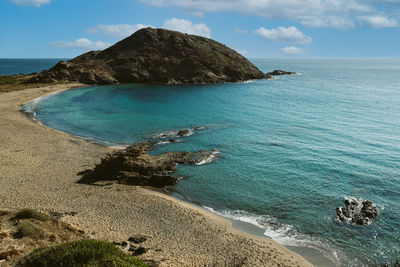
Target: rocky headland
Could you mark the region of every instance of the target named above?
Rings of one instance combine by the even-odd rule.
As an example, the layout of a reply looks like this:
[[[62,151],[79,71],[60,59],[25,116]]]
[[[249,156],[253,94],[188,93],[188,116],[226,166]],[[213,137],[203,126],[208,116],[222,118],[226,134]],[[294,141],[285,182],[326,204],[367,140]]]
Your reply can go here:
[[[147,152],[153,149],[159,143],[156,141],[147,141],[134,144],[122,151],[118,151],[107,154],[101,161],[101,163],[96,165],[93,170],[87,170],[81,173],[83,176],[79,183],[86,183],[90,184],[107,181],[115,181],[122,184],[159,187],[163,187],[176,184],[181,178],[173,175],[177,168],[178,164],[200,165],[204,162],[208,162],[209,158],[219,151],[213,150],[202,150],[195,152],[178,151],[174,152],[166,152],[160,155],[154,156],[148,154]]]
[[[62,61],[49,70],[44,71],[30,79],[29,83],[74,82],[87,84],[147,83],[154,84],[197,84],[235,82],[256,79],[270,78],[270,76],[263,73],[247,59],[235,51],[220,43],[208,38],[162,29],[146,28],[138,31],[129,37],[102,51],[91,51],[66,62]]]

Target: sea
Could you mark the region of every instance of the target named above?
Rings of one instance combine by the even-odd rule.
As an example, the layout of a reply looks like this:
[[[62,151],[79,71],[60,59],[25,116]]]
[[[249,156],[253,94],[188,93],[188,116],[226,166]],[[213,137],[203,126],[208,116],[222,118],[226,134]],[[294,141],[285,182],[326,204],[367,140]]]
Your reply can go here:
[[[176,138],[178,142],[161,144],[151,153],[157,154],[167,151],[192,151],[216,149],[216,153],[200,165],[190,166],[179,166],[177,174],[183,179],[170,190],[197,204],[224,217],[253,224],[267,236],[285,245],[294,245],[317,249],[339,266],[373,266],[394,262],[400,255],[400,59],[250,59],[264,72],[280,69],[297,72],[297,74],[277,77],[271,80],[260,80],[212,85],[149,85],[135,84],[85,87],[43,97],[28,104],[23,109],[49,127],[110,146],[125,146],[139,141]],[[372,224],[362,227],[337,221],[336,210],[348,197],[369,200],[376,204],[380,213]],[[0,74],[37,72],[52,65],[57,61],[38,60],[0,60]],[[183,129],[190,129],[188,136],[177,137],[176,132]]]

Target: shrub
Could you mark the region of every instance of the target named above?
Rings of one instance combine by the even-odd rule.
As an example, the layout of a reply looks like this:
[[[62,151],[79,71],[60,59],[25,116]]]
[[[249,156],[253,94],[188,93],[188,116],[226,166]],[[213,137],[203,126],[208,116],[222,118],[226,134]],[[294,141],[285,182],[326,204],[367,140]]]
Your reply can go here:
[[[15,233],[15,237],[20,238],[26,237],[29,236],[37,236],[39,235],[39,231],[30,223],[24,223],[20,225],[16,234]]]
[[[18,266],[25,267],[59,267],[66,266],[107,267],[116,267],[147,266],[141,261],[132,256],[124,253],[113,244],[105,241],[89,240],[81,240],[50,247],[40,248],[34,251],[18,264]]]
[[[40,212],[33,209],[31,209],[25,208],[27,209],[23,209],[18,212],[15,217],[17,219],[34,219],[42,221],[45,221],[49,219],[49,217],[44,214],[40,213]]]

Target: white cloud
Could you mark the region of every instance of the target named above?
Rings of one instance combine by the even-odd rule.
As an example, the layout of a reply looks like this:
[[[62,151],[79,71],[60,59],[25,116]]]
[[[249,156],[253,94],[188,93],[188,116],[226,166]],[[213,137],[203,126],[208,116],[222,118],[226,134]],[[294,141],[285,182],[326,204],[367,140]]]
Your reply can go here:
[[[124,38],[129,36],[138,30],[143,28],[150,27],[152,27],[148,25],[138,24],[134,25],[126,24],[108,25],[100,24],[86,29],[86,33],[87,32],[91,34],[100,33],[110,37],[120,38]]]
[[[333,28],[344,30],[355,28],[358,16],[372,16],[382,12],[384,16],[388,17],[400,14],[400,0],[283,0],[185,0],[139,0],[142,2],[159,7],[164,7],[171,6],[180,7],[187,12],[234,12],[259,16],[269,19],[284,20],[290,20],[298,22],[306,26],[312,27]]]
[[[300,48],[293,46],[288,46],[290,47],[285,47],[280,50],[281,54],[288,55],[296,55],[305,54],[306,52],[306,51]]]
[[[100,41],[94,42],[89,40],[85,38],[81,38],[74,41],[57,41],[50,44],[51,46],[59,48],[67,49],[71,49],[86,50],[86,51],[93,50],[101,50],[107,48],[112,45],[109,43]]]
[[[163,28],[165,28],[171,30],[179,31],[185,33],[202,36],[210,38],[211,36],[211,31],[204,23],[194,24],[191,21],[183,19],[174,18],[167,20],[164,23]]]
[[[12,2],[18,5],[27,6],[32,6],[39,7],[43,5],[48,4],[52,1],[50,0],[12,0]]]
[[[399,26],[398,21],[394,18],[390,18],[383,16],[359,16],[361,17],[357,17],[357,18],[360,22],[362,25],[369,26],[375,28],[382,28],[397,27]]]
[[[313,28],[333,28],[341,30],[349,30],[355,28],[355,25],[353,21],[349,18],[337,16],[327,16],[325,17],[306,17],[302,19],[299,21],[302,25],[307,26]]]
[[[255,31],[255,33],[261,36],[265,39],[269,41],[278,42],[283,42],[293,44],[297,44],[304,45],[309,44],[312,42],[312,38],[306,35],[300,31],[295,27],[290,27],[286,28],[281,26],[281,27],[276,28],[272,29],[266,29],[262,27]]]

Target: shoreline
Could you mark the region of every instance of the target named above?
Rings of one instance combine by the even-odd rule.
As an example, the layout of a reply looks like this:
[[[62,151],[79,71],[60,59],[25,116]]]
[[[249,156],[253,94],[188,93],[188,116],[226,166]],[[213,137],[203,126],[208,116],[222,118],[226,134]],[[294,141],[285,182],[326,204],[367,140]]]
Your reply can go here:
[[[265,229],[251,223],[223,216],[215,212],[199,203],[194,202],[188,199],[180,193],[175,191],[167,191],[154,189],[158,192],[165,194],[190,205],[196,208],[203,210],[216,216],[224,219],[230,222],[232,227],[237,230],[253,236],[264,238],[268,240],[273,240],[271,237],[265,235]],[[298,254],[306,260],[315,266],[328,267],[337,267],[338,265],[334,263],[334,261],[317,249],[315,248],[297,245],[285,245],[278,242],[274,240],[276,242],[280,245],[288,249],[293,252]]]
[[[75,184],[78,171],[91,166],[113,148],[97,144],[48,127],[36,120],[31,120],[19,110],[23,104],[50,93],[54,93],[79,87],[79,84],[68,84],[3,93],[0,102],[0,125],[5,135],[0,137],[1,151],[5,156],[1,162],[4,167],[0,171],[0,203],[5,207],[22,208],[29,207],[47,211],[51,210],[64,211],[78,211],[77,216],[67,216],[62,219],[85,231],[95,238],[113,240],[122,240],[131,234],[140,233],[152,236],[146,244],[150,250],[141,258],[159,261],[160,266],[171,266],[175,265],[188,266],[195,263],[201,265],[226,263],[238,257],[245,260],[245,264],[256,266],[312,266],[304,258],[266,237],[254,236],[234,228],[229,220],[167,195],[147,189],[115,184],[99,187]],[[29,161],[26,167],[20,162]]]

